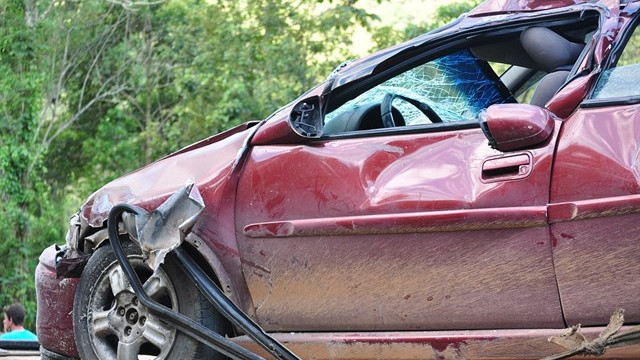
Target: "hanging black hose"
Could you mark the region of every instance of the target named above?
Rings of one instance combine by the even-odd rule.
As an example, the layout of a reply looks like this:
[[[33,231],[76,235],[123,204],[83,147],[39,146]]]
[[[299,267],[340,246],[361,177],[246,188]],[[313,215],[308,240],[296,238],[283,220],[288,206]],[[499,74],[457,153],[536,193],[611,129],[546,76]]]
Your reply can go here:
[[[125,273],[130,283],[140,302],[151,312],[163,319],[170,322],[174,327],[188,335],[218,351],[230,358],[236,360],[264,360],[263,358],[252,352],[234,343],[222,336],[187,317],[168,308],[154,301],[147,295],[139,278],[133,269],[125,253],[119,238],[118,223],[123,213],[128,212],[139,215],[139,208],[125,204],[120,204],[113,207],[109,213],[108,222],[108,231],[110,242],[117,260]]]
[[[183,249],[177,247],[174,251],[177,258],[182,264],[184,268],[194,281],[196,285],[222,315],[243,331],[251,338],[277,359],[292,360],[300,360],[298,357],[277,341],[264,332],[256,323],[245,314],[232,302],[227,298],[217,286],[198,265],[194,263]]]

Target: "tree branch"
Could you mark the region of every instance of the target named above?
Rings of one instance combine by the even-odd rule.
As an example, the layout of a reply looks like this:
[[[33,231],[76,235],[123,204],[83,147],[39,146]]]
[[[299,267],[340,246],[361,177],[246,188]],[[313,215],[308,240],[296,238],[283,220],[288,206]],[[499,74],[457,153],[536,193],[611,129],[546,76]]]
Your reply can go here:
[[[140,1],[118,0],[105,0],[109,3],[120,6],[127,10],[132,11],[137,11],[139,7],[149,6],[162,4],[168,0],[145,1]]]

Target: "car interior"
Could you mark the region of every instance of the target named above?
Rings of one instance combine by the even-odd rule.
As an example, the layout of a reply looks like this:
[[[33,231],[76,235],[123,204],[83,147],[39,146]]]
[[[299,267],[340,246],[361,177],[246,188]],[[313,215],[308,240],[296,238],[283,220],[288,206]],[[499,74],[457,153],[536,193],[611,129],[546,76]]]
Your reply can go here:
[[[480,36],[468,41],[462,52],[458,47],[444,55],[430,60],[429,64],[444,63],[445,58],[461,54],[465,56],[464,63],[451,63],[448,68],[477,67],[481,73],[463,81],[450,79],[459,76],[460,71],[442,70],[437,76],[420,78],[415,76],[416,67],[383,82],[338,106],[334,106],[326,113],[323,136],[401,126],[426,125],[442,127],[451,122],[475,121],[479,112],[489,106],[498,103],[525,103],[544,107],[569,79],[575,64],[580,60],[584,49],[598,29],[598,17],[593,14],[570,21],[540,23]],[[421,74],[434,71],[428,68],[420,70]],[[403,81],[423,84],[397,84]],[[414,117],[413,113],[420,113],[421,120]],[[430,90],[415,91],[421,86]],[[484,83],[479,85],[478,80],[481,76]],[[463,98],[464,104],[455,104]],[[442,98],[441,93],[449,94]]]

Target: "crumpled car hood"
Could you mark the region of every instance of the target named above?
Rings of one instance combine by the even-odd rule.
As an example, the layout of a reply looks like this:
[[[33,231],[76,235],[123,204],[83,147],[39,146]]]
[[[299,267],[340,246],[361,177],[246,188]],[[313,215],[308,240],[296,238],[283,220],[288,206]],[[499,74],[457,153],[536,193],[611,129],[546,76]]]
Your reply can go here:
[[[189,182],[195,183],[198,188],[204,189],[222,184],[227,180],[238,155],[253,129],[249,128],[256,123],[254,122],[244,124],[191,145],[144,167],[117,179],[112,181],[91,195],[80,209],[80,215],[84,221],[93,227],[101,227],[106,220],[112,207],[120,203],[133,204],[149,210],[157,207],[172,194]]]

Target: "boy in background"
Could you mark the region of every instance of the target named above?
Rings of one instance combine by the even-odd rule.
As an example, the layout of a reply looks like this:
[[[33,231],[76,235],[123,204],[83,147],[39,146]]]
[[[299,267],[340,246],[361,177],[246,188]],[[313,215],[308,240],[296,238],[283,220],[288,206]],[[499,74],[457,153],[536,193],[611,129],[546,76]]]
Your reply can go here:
[[[3,326],[5,333],[0,336],[0,340],[37,340],[37,336],[29,330],[23,328],[23,324],[25,316],[25,309],[20,303],[16,303],[12,305],[4,307],[4,315]]]

